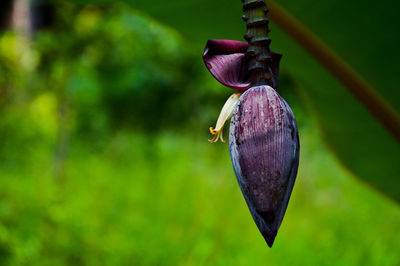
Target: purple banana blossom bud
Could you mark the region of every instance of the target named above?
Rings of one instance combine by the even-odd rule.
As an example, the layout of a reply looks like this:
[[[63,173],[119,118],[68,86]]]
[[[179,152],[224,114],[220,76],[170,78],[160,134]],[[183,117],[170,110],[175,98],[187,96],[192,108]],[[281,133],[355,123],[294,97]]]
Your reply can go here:
[[[231,120],[229,140],[229,150],[234,170],[240,187],[254,220],[267,243],[271,247],[284,216],[296,178],[299,160],[299,141],[297,128],[294,116],[289,106],[277,93],[274,89],[268,86],[259,86],[251,88],[242,94],[235,109]]]
[[[215,129],[210,127],[210,132],[215,136],[209,142],[223,141],[222,130],[227,119],[232,116],[230,128],[229,143],[229,150],[233,166],[239,185],[255,222],[267,243],[271,248],[284,216],[295,181],[299,162],[299,143],[298,132],[294,116],[289,106],[279,95],[276,91],[278,85],[279,67],[281,55],[273,52],[269,52],[271,59],[268,64],[273,78],[269,80],[270,86],[266,85],[252,86],[245,55],[249,44],[237,41],[219,40],[209,40],[203,56],[206,65],[213,76],[224,85],[238,91],[228,99],[222,110]]]

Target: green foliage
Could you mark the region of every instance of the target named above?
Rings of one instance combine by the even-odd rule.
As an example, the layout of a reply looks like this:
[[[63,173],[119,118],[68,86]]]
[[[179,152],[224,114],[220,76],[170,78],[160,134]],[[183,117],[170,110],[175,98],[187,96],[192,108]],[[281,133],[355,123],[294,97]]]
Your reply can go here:
[[[124,5],[88,6],[59,2],[55,10],[56,22],[52,28],[38,32],[35,36],[30,48],[11,33],[2,38],[5,48],[3,54],[6,58],[0,62],[0,67],[9,68],[0,78],[0,83],[7,94],[7,87],[20,88],[20,93],[2,98],[0,104],[15,101],[23,94],[27,102],[45,93],[56,99],[56,107],[60,113],[65,106],[70,131],[89,138],[107,135],[109,130],[129,127],[138,130],[155,131],[168,128],[180,129],[189,125],[201,123],[206,128],[213,122],[220,106],[229,95],[230,90],[222,90],[205,77],[205,70],[202,62],[178,33],[161,25]],[[10,53],[14,44],[9,42],[22,43],[18,50],[26,50],[26,57],[31,61],[25,68],[18,64],[23,55]],[[9,93],[15,93],[13,88]]]
[[[60,86],[64,86],[64,96],[73,106],[77,112],[78,128],[86,134],[91,132],[104,123],[117,127],[130,125],[136,128],[143,128],[147,130],[152,130],[170,126],[177,124],[182,114],[186,115],[191,111],[192,99],[198,98],[199,94],[190,97],[191,91],[196,91],[196,82],[199,76],[197,70],[199,64],[192,64],[193,59],[191,54],[186,49],[182,48],[184,44],[175,33],[127,9],[123,6],[107,7],[71,7],[69,16],[66,16],[65,21],[58,21],[56,39],[53,32],[41,33],[37,36],[38,46],[43,56],[43,75],[56,71],[62,72],[55,79],[61,79]],[[65,27],[67,19],[70,27]],[[62,12],[63,5],[58,12]],[[70,39],[71,34],[76,37]],[[60,40],[64,45],[60,46]]]
[[[210,145],[201,134],[191,134],[184,137],[171,133],[163,133],[151,138],[141,133],[121,132],[109,139],[104,149],[94,151],[78,140],[73,142],[64,180],[55,182],[47,168],[48,158],[44,156],[34,158],[21,169],[0,167],[0,257],[5,265],[263,265],[266,261],[275,265],[398,265],[400,258],[398,253],[400,225],[400,212],[397,206],[356,182],[322,147],[317,134],[312,123],[303,130],[303,141],[302,166],[288,211],[273,249],[268,248],[253,221],[238,187],[230,164],[225,145]]]

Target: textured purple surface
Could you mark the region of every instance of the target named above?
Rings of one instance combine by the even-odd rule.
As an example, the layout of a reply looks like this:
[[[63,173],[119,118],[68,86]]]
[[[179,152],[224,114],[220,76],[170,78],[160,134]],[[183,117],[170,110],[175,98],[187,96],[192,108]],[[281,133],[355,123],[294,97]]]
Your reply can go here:
[[[289,106],[277,93],[274,89],[268,86],[251,87],[241,96],[232,116],[230,130],[229,149],[235,173],[242,192],[255,222],[267,243],[271,247],[284,216],[297,174],[299,159],[299,143],[297,127],[294,116]]]
[[[245,57],[245,53],[249,44],[244,42],[229,40],[208,40],[203,56],[206,66],[212,75],[221,83],[226,86],[239,91],[244,91],[251,87],[251,84],[248,80],[248,72]],[[272,59],[271,68],[273,74],[274,88],[276,89],[278,85],[279,69],[279,65],[282,55],[277,53],[271,52]]]

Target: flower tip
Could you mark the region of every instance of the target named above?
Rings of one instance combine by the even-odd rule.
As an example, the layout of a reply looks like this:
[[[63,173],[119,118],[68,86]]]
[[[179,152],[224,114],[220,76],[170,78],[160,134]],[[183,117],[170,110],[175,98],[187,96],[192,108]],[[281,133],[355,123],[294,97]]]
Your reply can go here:
[[[213,135],[213,138],[208,140],[210,143],[214,143],[218,142],[219,138],[221,141],[221,142],[225,143],[225,140],[223,138],[223,134],[222,129],[220,130],[216,130],[212,127],[209,128],[211,134]]]

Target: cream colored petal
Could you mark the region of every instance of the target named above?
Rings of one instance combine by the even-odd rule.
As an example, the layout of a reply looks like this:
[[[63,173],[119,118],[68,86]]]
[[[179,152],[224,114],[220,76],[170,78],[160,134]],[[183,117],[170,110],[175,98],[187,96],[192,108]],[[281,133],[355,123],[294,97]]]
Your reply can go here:
[[[211,127],[210,128],[210,133],[215,136],[210,140],[209,141],[213,143],[217,142],[220,138],[222,142],[225,142],[222,135],[225,122],[231,117],[234,109],[240,97],[241,93],[234,93],[234,94],[230,96],[224,105],[221,111],[217,121],[215,129]]]

